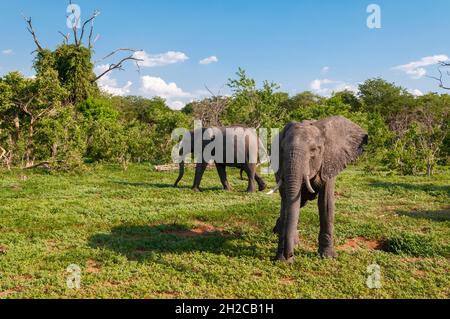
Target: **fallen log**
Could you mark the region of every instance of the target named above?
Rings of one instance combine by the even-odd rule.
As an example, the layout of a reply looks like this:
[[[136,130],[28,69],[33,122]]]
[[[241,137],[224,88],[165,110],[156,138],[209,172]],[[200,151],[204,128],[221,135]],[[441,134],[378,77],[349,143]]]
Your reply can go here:
[[[158,165],[154,166],[155,170],[158,172],[165,172],[178,171],[179,167],[179,165],[177,164],[167,164],[163,165]],[[194,169],[196,165],[197,164],[185,164],[185,167],[188,168]],[[209,164],[207,168],[208,169],[212,169],[216,166],[213,164]]]

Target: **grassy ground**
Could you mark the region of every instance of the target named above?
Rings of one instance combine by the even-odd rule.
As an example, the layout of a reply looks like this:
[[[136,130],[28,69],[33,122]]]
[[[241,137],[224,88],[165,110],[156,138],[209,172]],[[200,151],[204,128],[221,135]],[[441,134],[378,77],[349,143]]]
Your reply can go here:
[[[238,179],[238,170],[230,171],[230,181],[235,189],[232,193],[221,190],[216,172],[208,171],[205,176],[202,193],[192,193],[189,188],[194,174],[190,170],[179,189],[171,188],[177,174],[152,172],[149,167],[135,165],[126,171],[114,166],[97,166],[80,175],[50,175],[43,172],[0,172],[0,294],[0,298],[286,298],[450,298],[449,248],[450,240],[450,173],[432,178],[367,175],[352,167],[339,176],[337,187],[336,245],[340,256],[334,260],[321,260],[317,255],[318,216],[315,202],[301,211],[300,233],[301,241],[294,266],[273,262],[277,239],[271,232],[279,210],[279,195],[245,194],[246,182]],[[75,263],[82,269],[80,290],[67,289],[67,266]],[[381,267],[381,289],[367,289],[367,267],[374,262]]]

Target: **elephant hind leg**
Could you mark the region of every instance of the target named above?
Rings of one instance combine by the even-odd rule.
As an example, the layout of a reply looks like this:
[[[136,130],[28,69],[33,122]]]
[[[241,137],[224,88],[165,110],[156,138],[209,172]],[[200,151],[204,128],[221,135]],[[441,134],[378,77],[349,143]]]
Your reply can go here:
[[[267,184],[265,182],[259,175],[255,173],[255,179],[258,185],[258,189],[259,191],[263,191],[267,188]]]
[[[254,193],[252,192],[256,192],[256,184],[255,180],[256,170],[256,165],[252,164],[248,164],[244,167],[243,168],[246,173],[248,177],[248,185],[247,192]]]
[[[218,172],[221,182],[225,190],[232,190],[232,189],[227,179],[226,166],[223,164],[216,163],[216,168]]]
[[[204,173],[208,165],[207,163],[198,163],[196,166],[195,176],[194,179],[194,183],[192,189],[197,192],[200,191],[200,184]]]

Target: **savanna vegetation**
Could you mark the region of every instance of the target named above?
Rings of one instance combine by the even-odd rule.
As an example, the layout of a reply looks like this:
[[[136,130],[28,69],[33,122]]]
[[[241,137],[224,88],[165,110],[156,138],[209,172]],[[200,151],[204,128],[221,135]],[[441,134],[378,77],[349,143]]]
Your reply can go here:
[[[449,173],[433,177],[399,176],[382,173],[368,175],[357,168],[348,169],[337,178],[336,241],[338,259],[325,261],[317,255],[317,239],[319,220],[316,204],[311,202],[301,212],[299,229],[301,240],[293,266],[272,261],[277,245],[277,236],[271,232],[279,211],[279,198],[261,193],[249,194],[245,192],[247,182],[240,180],[238,170],[230,170],[229,180],[235,189],[232,193],[222,190],[215,171],[206,171],[202,193],[193,193],[188,182],[180,188],[172,188],[177,172],[154,172],[148,165],[131,164],[126,171],[119,165],[92,164],[84,174],[63,173],[53,174],[15,169],[2,173],[0,198],[1,204],[0,225],[0,298],[292,298],[449,298],[450,289],[449,260],[450,256]],[[366,283],[368,276],[367,267],[375,262],[381,267],[381,289],[368,289]],[[81,289],[67,289],[66,278],[70,275],[65,270],[71,263],[81,267]],[[194,175],[191,169],[186,176],[192,181]],[[274,177],[268,177],[268,182],[274,185]]]
[[[283,92],[277,84],[267,81],[259,85],[241,68],[228,82],[231,96],[215,96],[188,104],[180,111],[170,109],[163,98],[148,99],[135,96],[111,96],[101,91],[97,85],[100,75],[94,73],[92,33],[74,30],[73,44],[67,38],[56,48],[45,48],[38,40],[30,19],[27,23],[36,47],[34,61],[35,77],[29,79],[16,71],[0,76],[0,298],[23,297],[164,297],[247,297],[268,298],[343,297],[448,298],[450,284],[449,265],[450,129],[450,95],[432,93],[416,97],[403,88],[379,78],[370,79],[359,85],[357,93],[349,91],[336,92],[327,98],[306,91],[293,96]],[[278,196],[243,193],[244,184],[233,171],[230,180],[237,192],[220,191],[216,173],[206,173],[204,194],[194,194],[187,188],[173,189],[176,173],[153,171],[153,165],[169,162],[174,141],[169,138],[176,127],[191,128],[194,119],[202,120],[205,126],[243,124],[257,128],[283,127],[287,122],[323,118],[332,115],[345,116],[367,130],[370,138],[365,154],[358,164],[338,178],[336,232],[339,257],[335,260],[320,260],[316,253],[318,218],[314,205],[310,204],[301,213],[299,256],[292,267],[272,262],[277,240],[271,231],[279,209]],[[65,284],[66,266],[77,263],[83,269],[82,290],[69,290]],[[382,268],[382,289],[369,290],[366,285],[367,266],[375,262]],[[133,54],[110,66],[109,72],[136,61]],[[113,51],[112,57],[124,52]]]

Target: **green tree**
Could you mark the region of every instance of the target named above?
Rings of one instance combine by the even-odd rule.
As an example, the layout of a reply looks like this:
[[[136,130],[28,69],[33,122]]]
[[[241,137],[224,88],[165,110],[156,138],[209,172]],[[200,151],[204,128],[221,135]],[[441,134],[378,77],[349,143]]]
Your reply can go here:
[[[281,103],[287,99],[287,95],[275,91],[280,87],[276,84],[264,80],[261,90],[256,87],[256,81],[248,77],[244,69],[239,68],[236,74],[237,79],[229,79],[228,86],[232,90],[233,94],[232,98],[224,113],[223,123],[228,124],[244,124],[254,128],[265,127],[274,127],[282,125],[286,115],[286,111],[281,107]]]
[[[387,122],[398,113],[407,109],[414,105],[414,97],[403,88],[379,78],[370,79],[359,85],[359,96],[363,103],[364,110],[369,113],[380,113]]]

